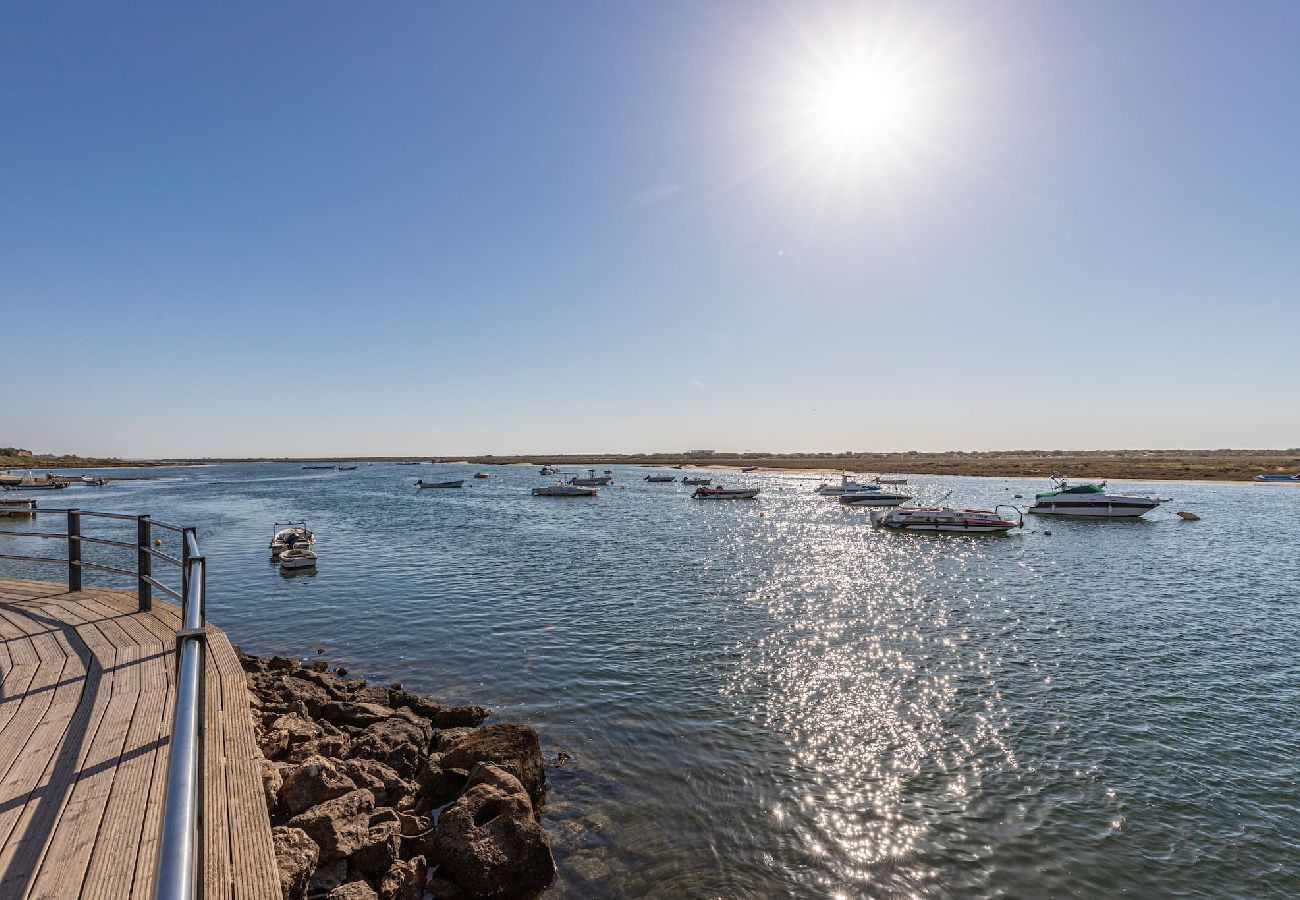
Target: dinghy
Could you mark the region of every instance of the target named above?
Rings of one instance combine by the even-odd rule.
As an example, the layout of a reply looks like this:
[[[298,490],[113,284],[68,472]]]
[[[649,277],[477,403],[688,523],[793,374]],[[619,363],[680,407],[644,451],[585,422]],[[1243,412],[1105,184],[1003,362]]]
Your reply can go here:
[[[282,569],[298,569],[315,568],[317,563],[317,554],[313,551],[304,547],[296,547],[286,550],[279,555],[279,563]]]
[[[676,476],[660,474],[645,475],[644,480],[651,483],[672,483],[676,481]]]
[[[460,488],[464,485],[464,480],[450,480],[438,482],[425,482],[422,478],[415,483],[416,488]]]
[[[577,486],[572,484],[557,483],[552,485],[534,488],[531,495],[538,496],[571,497],[595,497],[599,494],[594,487]]]
[[[475,473],[473,477],[476,479],[488,479],[492,476],[489,472],[482,471]]]
[[[696,476],[683,476],[682,481],[684,485],[706,486],[710,484],[712,480],[710,477]]]
[[[731,499],[754,499],[760,492],[760,488],[735,488],[721,487],[713,488],[701,485],[692,496],[697,499],[714,499],[718,500]]]
[[[1003,533],[1022,524],[1000,516],[995,510],[964,509],[960,510],[944,507],[898,507],[893,509],[874,511],[870,514],[873,525],[907,531],[960,533],[972,534],[989,533]]]

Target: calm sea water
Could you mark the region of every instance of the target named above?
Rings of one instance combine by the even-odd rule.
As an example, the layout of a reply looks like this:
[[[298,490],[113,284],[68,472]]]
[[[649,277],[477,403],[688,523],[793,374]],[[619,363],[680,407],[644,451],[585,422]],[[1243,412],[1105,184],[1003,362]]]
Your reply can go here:
[[[41,495],[44,504],[149,514],[198,527],[209,562],[210,616],[249,651],[325,657],[367,677],[493,708],[497,717],[536,725],[548,753],[573,756],[552,769],[544,819],[556,842],[559,896],[1106,896],[1283,896],[1300,894],[1300,590],[1300,487],[1226,484],[1125,484],[1176,500],[1139,522],[1036,520],[1009,538],[902,535],[870,529],[865,513],[813,495],[809,475],[734,475],[764,488],[757,502],[695,503],[681,485],[645,484],[642,469],[616,469],[616,486],[592,501],[529,497],[537,469],[501,467],[459,491],[416,491],[416,477],[469,477],[471,467],[364,465],[356,472],[315,472],[282,463],[150,471],[161,478]],[[1031,495],[1042,483],[994,479],[914,477],[919,498],[980,506]],[[318,534],[319,572],[284,578],[265,550],[275,520],[305,519]],[[0,573],[58,578],[60,573],[0,561]],[[30,552],[33,540],[6,539],[4,552]],[[1174,510],[1193,509],[1204,521],[1183,523]]]

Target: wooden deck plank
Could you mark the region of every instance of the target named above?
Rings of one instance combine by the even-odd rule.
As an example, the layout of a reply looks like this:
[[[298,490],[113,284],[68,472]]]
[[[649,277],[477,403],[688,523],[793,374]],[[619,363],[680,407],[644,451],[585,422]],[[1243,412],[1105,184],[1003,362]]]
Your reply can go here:
[[[69,595],[58,584],[0,579],[0,850],[0,897],[79,897],[96,900],[151,896],[174,699],[174,638],[180,610],[156,599],[152,612],[140,613],[134,594],[97,588]],[[204,875],[206,897],[236,900],[273,900],[280,896],[269,823],[265,806],[243,671],[224,633],[209,625],[208,667],[205,680]]]

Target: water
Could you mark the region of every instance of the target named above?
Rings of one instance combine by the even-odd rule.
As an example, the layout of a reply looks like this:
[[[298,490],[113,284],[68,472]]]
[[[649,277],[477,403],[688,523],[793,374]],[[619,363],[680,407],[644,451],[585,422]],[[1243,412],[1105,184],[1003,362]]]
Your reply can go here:
[[[546,752],[574,758],[552,768],[544,820],[556,843],[559,896],[1105,896],[1279,896],[1300,894],[1300,672],[1296,597],[1300,489],[1286,486],[1175,483],[1125,486],[1177,499],[1141,521],[1030,520],[1024,533],[1002,538],[887,534],[869,528],[865,513],[813,495],[808,474],[734,476],[764,487],[758,502],[695,503],[681,485],[644,484],[641,469],[617,469],[616,486],[592,500],[529,497],[537,469],[504,467],[460,490],[414,490],[416,477],[470,477],[470,467],[363,465],[357,472],[313,472],[285,463],[152,471],[164,478],[38,495],[43,504],[135,512],[196,526],[209,561],[210,616],[249,651],[313,656],[316,645],[357,673],[450,700],[480,703],[540,729]],[[305,518],[318,535],[319,573],[285,578],[267,559],[271,522]],[[914,477],[920,498],[986,506],[1041,485],[997,479]],[[34,540],[8,539],[2,552],[32,552]],[[0,572],[36,576],[37,569],[3,562]],[[1180,522],[1175,509],[1193,509],[1204,521]]]

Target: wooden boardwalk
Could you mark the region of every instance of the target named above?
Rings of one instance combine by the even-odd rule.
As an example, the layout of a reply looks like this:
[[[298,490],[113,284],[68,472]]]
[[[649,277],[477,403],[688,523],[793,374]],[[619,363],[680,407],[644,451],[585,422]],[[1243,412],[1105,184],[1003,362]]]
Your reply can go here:
[[[178,607],[155,600],[151,613],[139,613],[134,593],[96,589],[68,594],[61,585],[0,578],[0,898],[95,898],[101,900],[152,896],[173,705]],[[205,898],[278,900],[280,893],[243,672],[226,636],[209,625],[205,728],[203,864]]]

